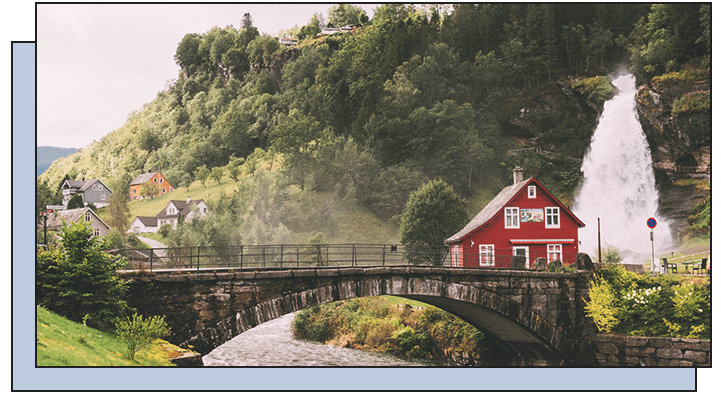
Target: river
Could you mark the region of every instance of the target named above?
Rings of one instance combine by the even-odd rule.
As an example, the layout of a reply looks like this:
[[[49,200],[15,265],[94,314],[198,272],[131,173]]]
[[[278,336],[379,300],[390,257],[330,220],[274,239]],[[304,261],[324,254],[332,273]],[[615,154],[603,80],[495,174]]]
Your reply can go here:
[[[329,346],[306,340],[293,339],[291,325],[295,314],[291,313],[248,330],[222,345],[203,357],[204,366],[430,366],[437,365],[427,361],[419,360],[406,360],[389,354]]]

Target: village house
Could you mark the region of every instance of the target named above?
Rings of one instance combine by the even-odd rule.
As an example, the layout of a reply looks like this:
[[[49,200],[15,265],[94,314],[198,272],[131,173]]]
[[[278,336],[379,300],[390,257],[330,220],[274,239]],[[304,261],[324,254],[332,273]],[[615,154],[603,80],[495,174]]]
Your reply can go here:
[[[79,194],[82,198],[85,207],[92,203],[96,207],[103,207],[109,205],[112,192],[103,182],[98,179],[92,179],[87,181],[65,180],[61,186],[62,194],[62,205],[66,208],[69,201],[74,195]]]
[[[510,268],[512,256],[525,256],[525,268],[535,265],[544,265],[552,261],[557,261],[568,264],[573,263],[579,248],[578,229],[586,225],[577,217],[535,178],[523,180],[523,171],[519,166],[514,171],[514,184],[505,188],[462,229],[444,242],[450,247],[451,265],[459,267],[483,267]]]
[[[103,237],[109,232],[110,228],[92,209],[88,207],[87,207],[68,210],[56,210],[52,213],[49,213],[46,220],[45,225],[48,231],[59,231],[62,227],[64,220],[67,225],[81,221],[88,222],[92,230],[94,236]],[[42,222],[39,227],[40,229],[44,228]]]
[[[138,175],[129,185],[129,192],[131,199],[135,200],[147,197],[151,197],[144,193],[143,192],[143,185],[150,184],[155,190],[153,196],[159,196],[168,193],[174,189],[160,172],[154,172],[148,171],[148,173]]]
[[[192,200],[188,196],[186,201],[178,200],[171,200],[155,217],[139,216],[135,217],[130,226],[128,232],[140,233],[149,232],[157,232],[160,227],[165,224],[170,224],[172,229],[176,229],[178,223],[181,218],[185,221],[189,221],[196,217],[207,215],[208,208],[203,199]]]

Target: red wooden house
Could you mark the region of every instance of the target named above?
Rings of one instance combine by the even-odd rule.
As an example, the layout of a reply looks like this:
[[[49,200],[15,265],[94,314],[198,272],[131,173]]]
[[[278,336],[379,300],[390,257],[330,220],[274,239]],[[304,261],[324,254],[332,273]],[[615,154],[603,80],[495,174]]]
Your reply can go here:
[[[533,177],[523,181],[523,171],[519,166],[514,171],[514,184],[505,188],[460,231],[445,241],[446,245],[450,246],[451,265],[461,267],[481,267],[510,268],[512,255],[525,256],[526,268],[540,261],[548,262],[557,260],[567,264],[573,263],[579,248],[578,237],[578,228],[585,227],[584,223]]]

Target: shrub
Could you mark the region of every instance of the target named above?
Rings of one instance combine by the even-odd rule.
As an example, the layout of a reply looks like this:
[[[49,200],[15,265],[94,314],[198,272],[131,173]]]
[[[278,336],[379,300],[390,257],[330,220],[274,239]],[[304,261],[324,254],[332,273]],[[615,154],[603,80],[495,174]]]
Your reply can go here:
[[[131,317],[127,317],[115,320],[116,333],[127,345],[127,358],[134,361],[137,352],[151,345],[155,340],[160,338],[169,334],[170,330],[164,320],[164,317],[154,316],[144,320],[142,315],[135,314]]]
[[[171,224],[163,224],[158,230],[157,232],[163,237],[165,238],[171,233],[172,229],[172,228]]]
[[[585,78],[572,84],[572,88],[578,89],[589,98],[596,98],[604,101],[609,100],[614,97],[614,90],[610,78],[606,76],[596,76],[598,77]]]
[[[677,276],[663,276],[637,275],[617,265],[603,270],[596,274],[589,284],[589,299],[585,308],[587,315],[591,317],[601,332],[635,336],[659,336],[688,337],[710,339],[710,284],[688,283],[680,284]]]
[[[677,117],[690,114],[699,113],[709,113],[711,109],[710,98],[710,91],[696,91],[687,94],[673,101],[672,116]]]

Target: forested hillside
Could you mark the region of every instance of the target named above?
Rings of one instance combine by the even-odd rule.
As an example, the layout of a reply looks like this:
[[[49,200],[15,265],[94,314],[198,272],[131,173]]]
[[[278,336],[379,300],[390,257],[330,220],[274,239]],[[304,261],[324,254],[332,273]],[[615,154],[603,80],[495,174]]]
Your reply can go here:
[[[263,154],[274,154],[286,184],[318,192],[327,192],[365,204],[382,219],[398,215],[411,192],[430,179],[442,178],[465,197],[509,184],[513,166],[519,164],[568,200],[581,178],[580,163],[603,101],[614,92],[605,76],[623,63],[643,82],[666,72],[679,70],[691,60],[707,69],[710,62],[710,6],[681,3],[653,6],[646,4],[509,4],[480,5],[464,4],[441,8],[388,4],[379,7],[370,21],[360,8],[344,5],[329,8],[326,22],[321,8],[305,27],[289,27],[284,33],[300,38],[298,46],[286,47],[277,38],[260,35],[247,13],[237,27],[215,27],[202,34],[189,33],[180,39],[175,58],[181,73],[158,97],[128,117],[126,124],[76,154],[55,163],[39,180],[56,189],[66,175],[73,179],[99,178],[121,188],[142,171],[160,171],[176,187],[184,187],[214,171],[236,179],[243,163],[254,162]],[[540,146],[559,155],[508,156],[508,149]],[[359,28],[327,36],[316,36],[322,26],[341,26],[353,23]]]

